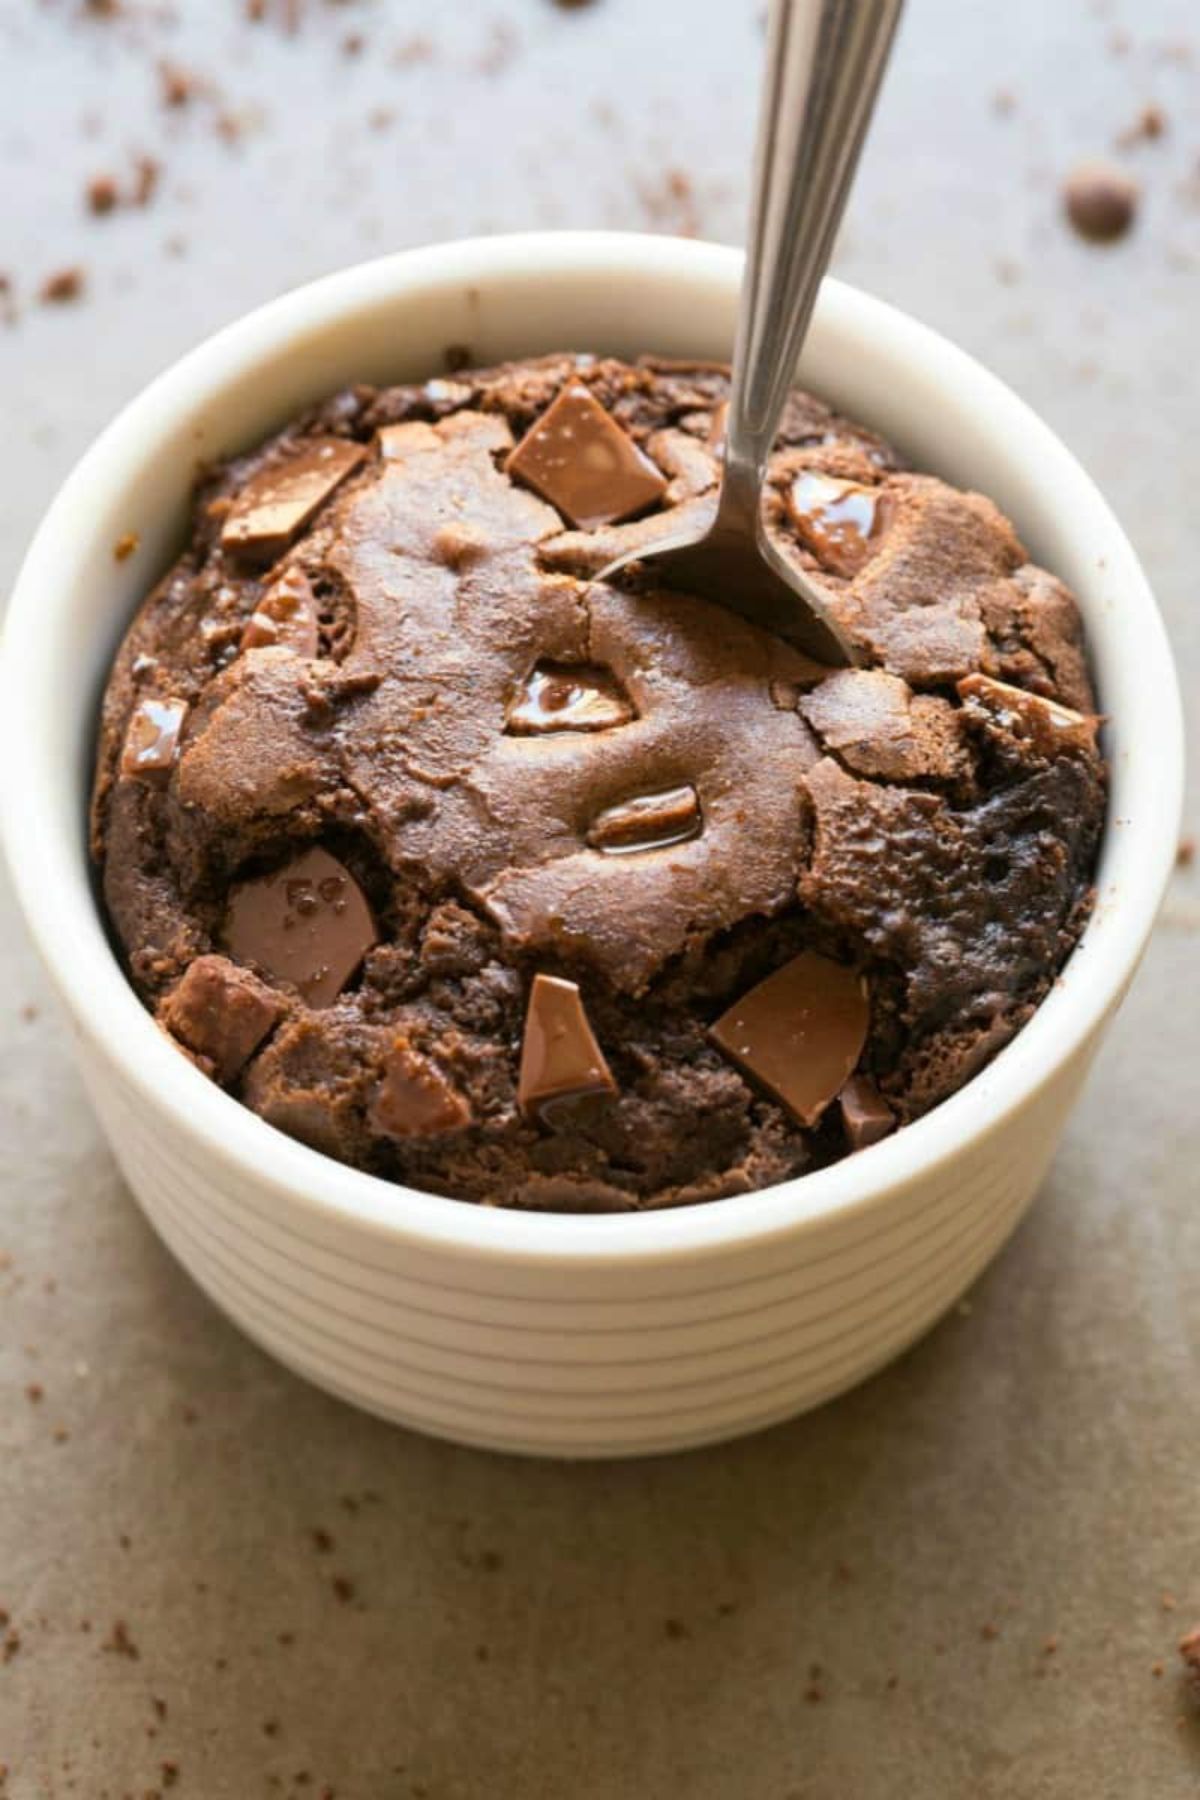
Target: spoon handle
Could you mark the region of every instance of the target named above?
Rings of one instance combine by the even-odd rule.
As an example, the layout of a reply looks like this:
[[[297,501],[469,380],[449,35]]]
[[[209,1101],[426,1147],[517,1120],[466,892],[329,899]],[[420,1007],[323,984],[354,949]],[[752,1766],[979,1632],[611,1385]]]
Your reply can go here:
[[[766,71],[760,116],[753,204],[733,366],[720,513],[752,530],[757,522],[761,479],[855,170],[903,0],[772,0],[769,14]]]

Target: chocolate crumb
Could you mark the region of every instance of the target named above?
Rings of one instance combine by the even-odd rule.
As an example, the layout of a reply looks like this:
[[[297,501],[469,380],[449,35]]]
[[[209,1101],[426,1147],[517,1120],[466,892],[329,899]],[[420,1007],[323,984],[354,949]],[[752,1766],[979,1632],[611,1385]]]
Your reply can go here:
[[[335,1597],[341,1604],[348,1604],[354,1599],[356,1591],[353,1581],[342,1575],[332,1577],[331,1587]]]
[[[137,533],[131,532],[122,535],[113,545],[113,557],[118,563],[126,560],[137,550],[140,540]]]
[[[1056,1654],[1059,1648],[1059,1640],[1057,1636],[1052,1634],[1045,1639],[1042,1648],[1043,1655],[1048,1657]]]
[[[147,155],[140,155],[135,162],[135,174],[130,196],[131,203],[135,206],[142,207],[148,205],[157,189],[161,173],[161,164],[155,159]]]
[[[44,304],[61,304],[73,302],[82,295],[85,285],[85,277],[83,269],[77,266],[64,268],[53,273],[44,280],[39,290],[39,299]]]
[[[24,1003],[19,1010],[19,1016],[22,1022],[27,1023],[32,1023],[36,1021],[39,1016],[38,1007],[32,1003]]]
[[[101,1647],[104,1652],[125,1657],[130,1660],[140,1660],[140,1651],[130,1635],[126,1621],[118,1618],[113,1624],[109,1636],[104,1642]]]
[[[1161,1679],[1165,1673],[1165,1664],[1160,1660],[1154,1662],[1151,1666],[1151,1674],[1156,1679]]]
[[[113,211],[119,203],[119,189],[116,180],[110,175],[101,174],[94,177],[89,181],[86,191],[86,204],[93,214],[102,216]]]
[[[20,1651],[22,1642],[19,1632],[14,1629],[9,1629],[6,1633],[0,1646],[0,1662],[7,1664],[11,1662]]]
[[[290,1630],[285,1630],[277,1634],[277,1643],[283,1647],[289,1647],[295,1644],[296,1638],[295,1632]]]
[[[168,1759],[161,1762],[160,1769],[163,1788],[169,1788],[175,1786],[179,1778],[179,1766],[177,1762]]]
[[[195,76],[177,64],[164,60],[159,65],[160,94],[162,102],[167,108],[181,108],[189,104],[199,90],[200,84]]]
[[[166,1719],[168,1711],[167,1702],[161,1698],[156,1696],[151,1696],[151,1704],[156,1716],[160,1722]]]
[[[1063,187],[1063,204],[1068,219],[1078,234],[1090,242],[1101,243],[1113,242],[1124,236],[1134,223],[1139,197],[1139,187],[1132,178],[1113,164],[1097,159],[1079,164],[1068,177]]]
[[[278,1736],[280,1729],[280,1725],[277,1719],[272,1718],[263,1721],[261,1729],[267,1737],[274,1738]]]
[[[668,1617],[664,1622],[664,1632],[667,1638],[677,1642],[690,1637],[690,1631],[683,1621],[675,1617]]]
[[[352,58],[361,55],[365,47],[365,39],[360,32],[352,32],[343,37],[340,47],[343,55]]]
[[[44,1398],[44,1389],[40,1383],[34,1382],[27,1385],[26,1390],[26,1397],[30,1403],[36,1405],[41,1403]]]
[[[1194,837],[1189,836],[1182,838],[1177,848],[1176,859],[1177,867],[1184,869],[1189,868],[1194,864],[1196,853],[1196,841]]]
[[[1167,119],[1163,110],[1157,105],[1152,104],[1144,106],[1135,120],[1117,138],[1118,147],[1129,148],[1140,142],[1157,140],[1165,134],[1167,127]]]
[[[889,1691],[893,1691],[898,1687],[899,1683],[898,1675],[894,1674],[889,1675],[885,1683],[885,1688]]]
[[[980,1626],[980,1637],[985,1641],[995,1641],[1000,1635],[999,1628],[995,1623],[988,1621]]]
[[[401,43],[393,52],[390,59],[393,66],[406,67],[432,60],[435,53],[435,46],[427,36],[415,35]]]
[[[501,1554],[494,1550],[483,1550],[480,1554],[478,1560],[480,1568],[488,1572],[496,1572],[503,1568],[504,1560]]]
[[[321,1527],[313,1527],[310,1534],[314,1549],[320,1554],[330,1553],[335,1547],[335,1542],[331,1534],[325,1529]]]

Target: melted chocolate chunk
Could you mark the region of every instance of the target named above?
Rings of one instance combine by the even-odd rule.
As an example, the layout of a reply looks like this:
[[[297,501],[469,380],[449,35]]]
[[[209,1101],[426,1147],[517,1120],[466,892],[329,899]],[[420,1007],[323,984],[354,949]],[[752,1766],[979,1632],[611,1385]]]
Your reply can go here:
[[[239,646],[244,650],[265,647],[285,647],[304,659],[317,657],[319,647],[319,624],[317,603],[308,577],[301,569],[295,568],[286,571],[266,590],[243,630]]]
[[[851,968],[811,952],[803,952],[741,998],[711,1026],[710,1036],[746,1073],[759,1082],[805,1126],[813,1126],[844,1085],[861,1055],[869,1024],[869,1008],[864,981]]]
[[[660,501],[667,487],[664,475],[584,387],[574,384],[566,388],[526,434],[506,460],[507,473],[531,487],[558,509],[572,525],[588,529],[626,519]]]
[[[131,715],[121,759],[121,774],[155,785],[164,785],[178,757],[181,733],[188,709],[185,701],[174,699],[160,699],[147,696],[138,702]]]
[[[349,870],[320,847],[310,849],[274,874],[237,885],[230,896],[224,931],[227,946],[238,961],[255,964],[272,977],[292,983],[311,1007],[327,1007],[336,999],[378,937],[369,905]]]
[[[531,987],[525,1024],[518,1083],[518,1103],[525,1117],[537,1120],[554,1103],[587,1095],[616,1094],[616,1084],[589,1023],[577,983],[537,973]]]
[[[698,797],[693,786],[685,785],[657,793],[640,796],[605,810],[594,821],[588,833],[588,842],[594,848],[610,854],[626,853],[665,848],[697,836],[702,828],[702,815]]]
[[[267,563],[276,560],[342,483],[367,458],[365,447],[337,437],[305,440],[298,454],[261,472],[240,492],[226,517],[221,532],[221,546],[254,562]]]
[[[520,736],[562,731],[600,731],[623,725],[634,717],[634,708],[609,670],[585,665],[569,666],[540,664],[532,670],[507,717],[506,731]]]
[[[403,1033],[397,1036],[386,1060],[382,1080],[370,1110],[371,1121],[379,1131],[398,1140],[435,1137],[464,1128],[472,1119],[469,1105],[432,1060],[413,1047]]]
[[[969,705],[978,707],[995,718],[1007,729],[1028,740],[1040,754],[1049,758],[1071,751],[1090,753],[1094,752],[1098,719],[1095,715],[1085,715],[1059,703],[980,673],[972,673],[957,684],[959,694]]]
[[[882,515],[878,490],[838,479],[817,471],[804,470],[793,480],[787,495],[788,514],[802,540],[827,570],[839,576],[852,576],[862,568],[874,549],[873,540],[881,529]]]

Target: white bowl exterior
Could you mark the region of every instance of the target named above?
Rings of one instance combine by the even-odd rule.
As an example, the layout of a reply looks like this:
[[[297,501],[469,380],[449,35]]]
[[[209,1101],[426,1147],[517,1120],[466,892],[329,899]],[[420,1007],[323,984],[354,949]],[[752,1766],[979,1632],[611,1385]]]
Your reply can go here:
[[[1080,593],[1109,727],[1114,789],[1095,916],[1076,955],[1035,1019],[980,1077],[925,1119],[856,1158],[765,1193],[677,1212],[596,1218],[513,1214],[414,1193],[343,1168],[282,1137],[210,1085],[162,1037],[130,989],[106,941],[89,882],[81,825],[92,743],[91,707],[118,636],[143,590],[180,541],[194,462],[250,443],[302,405],[349,381],[418,378],[438,368],[447,343],[467,343],[478,361],[561,347],[719,357],[730,343],[741,259],[718,246],[607,234],[561,234],[452,244],[369,263],[286,296],[201,346],[134,401],[79,464],[34,539],[6,625],[0,755],[22,778],[4,791],[5,843],[31,928],[75,1021],[87,1086],[128,1182],[163,1238],[212,1298],[256,1340],[302,1374],[388,1418],[467,1442],[516,1451],[597,1456],[680,1448],[748,1431],[820,1402],[877,1369],[929,1327],[980,1272],[1035,1194],[1105,1024],[1131,979],[1170,869],[1178,829],[1183,745],[1174,672],[1153,601],[1129,544],[1089,479],[1043,424],[975,362],[901,314],[838,284],[827,282],[800,371],[803,380],[896,440],[920,464],[988,492],[1014,516],[1032,551]],[[133,529],[141,552],[117,565],[111,544]]]

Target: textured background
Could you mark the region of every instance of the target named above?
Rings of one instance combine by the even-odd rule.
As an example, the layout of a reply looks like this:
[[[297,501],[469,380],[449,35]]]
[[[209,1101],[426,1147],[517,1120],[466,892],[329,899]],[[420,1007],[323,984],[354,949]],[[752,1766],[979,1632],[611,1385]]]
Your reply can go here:
[[[140,1222],[107,1156],[71,1068],[67,1037],[0,893],[0,1502],[0,1748],[9,1797],[197,1794],[208,1800],[334,1793],[342,1800],[693,1796],[698,1800],[1129,1800],[1200,1792],[1200,1711],[1177,1676],[1173,1642],[1200,1611],[1200,1250],[1195,1083],[1200,874],[1181,868],[1154,944],[1035,1213],[968,1302],[897,1366],[837,1405],[755,1440],[671,1461],[599,1468],[522,1465],[422,1441],[353,1414],[276,1369],[213,1314]],[[733,0],[604,0],[570,11],[543,0],[303,0],[250,21],[236,0],[183,0],[86,18],[78,1],[0,0],[0,261],[18,317],[1,334],[0,582],[7,582],[55,483],[115,408],[197,337],[286,286],[364,255],[445,235],[528,226],[619,226],[740,237],[759,39],[756,5]],[[913,0],[837,260],[839,271],[940,327],[993,365],[1056,426],[1106,487],[1145,557],[1193,690],[1200,661],[1195,565],[1200,237],[1200,29],[1190,0],[1007,0],[1003,7]],[[1076,158],[1115,152],[1145,187],[1136,232],[1107,251],[1084,246],[1060,222],[1057,183]],[[89,217],[83,190],[97,174],[125,180],[138,153],[162,162],[150,204]],[[87,284],[74,304],[39,305],[44,278],[77,264]],[[1112,149],[1148,102],[1165,113],[1163,136]],[[166,106],[162,58],[188,73],[186,102]]]

